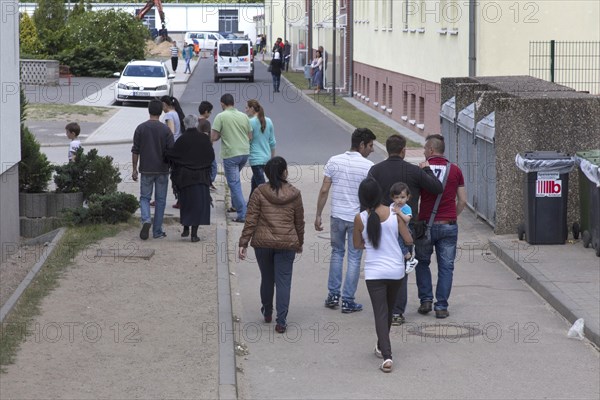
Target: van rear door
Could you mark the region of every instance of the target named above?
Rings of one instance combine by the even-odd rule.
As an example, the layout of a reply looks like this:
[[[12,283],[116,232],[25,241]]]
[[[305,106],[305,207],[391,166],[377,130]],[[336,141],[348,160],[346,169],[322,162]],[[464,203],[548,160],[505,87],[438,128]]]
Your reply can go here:
[[[218,56],[219,73],[251,73],[251,60],[250,51],[248,43],[223,42],[219,43]]]

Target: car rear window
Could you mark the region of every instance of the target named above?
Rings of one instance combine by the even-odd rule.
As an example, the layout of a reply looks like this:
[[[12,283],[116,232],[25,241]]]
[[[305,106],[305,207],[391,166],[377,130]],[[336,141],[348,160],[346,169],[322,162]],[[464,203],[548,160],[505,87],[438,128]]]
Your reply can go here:
[[[223,57],[233,57],[248,56],[249,54],[248,43],[224,43],[219,45],[219,55]]]
[[[163,68],[159,66],[149,66],[131,65],[127,66],[123,74],[125,76],[150,77],[165,77],[165,72]]]

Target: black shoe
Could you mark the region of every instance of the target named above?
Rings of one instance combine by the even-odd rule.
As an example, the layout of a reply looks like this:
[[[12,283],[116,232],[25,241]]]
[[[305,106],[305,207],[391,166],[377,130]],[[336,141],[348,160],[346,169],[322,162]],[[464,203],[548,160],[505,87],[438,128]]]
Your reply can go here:
[[[325,301],[325,307],[331,308],[333,309],[338,307],[339,305],[339,297],[340,296],[336,295],[329,294],[326,300]]]
[[[445,310],[435,310],[435,312],[436,318],[441,319],[443,319],[449,317],[449,312],[446,308]]]
[[[189,228],[190,227],[185,226],[181,235],[181,237],[188,237],[190,233]]]
[[[144,223],[140,232],[140,239],[145,240],[147,240],[149,237],[149,232],[151,225],[151,223],[147,222],[148,223]]]
[[[424,303],[423,301],[418,309],[418,313],[425,315],[432,311],[432,302],[430,301],[425,301]]]
[[[196,243],[194,242],[199,242],[200,240],[201,239],[197,236],[191,236],[191,242]]]
[[[401,314],[393,314],[392,321],[392,326],[398,326],[402,325],[405,321],[405,317]]]
[[[269,313],[267,313],[264,307],[261,307],[261,313],[263,316],[265,324],[266,323],[271,323],[272,321],[272,311]]]

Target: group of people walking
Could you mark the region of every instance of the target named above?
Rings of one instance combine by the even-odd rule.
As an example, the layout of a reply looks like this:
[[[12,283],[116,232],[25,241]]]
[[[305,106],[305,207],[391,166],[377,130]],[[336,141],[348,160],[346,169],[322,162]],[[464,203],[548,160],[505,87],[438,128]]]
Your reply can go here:
[[[403,324],[407,300],[408,272],[416,271],[419,301],[418,313],[427,314],[432,311],[433,295],[430,265],[432,252],[436,251],[438,274],[434,308],[437,319],[449,317],[448,304],[451,289],[458,234],[457,217],[465,207],[466,201],[463,176],[458,166],[448,163],[444,156],[444,140],[440,135],[429,136],[424,147],[426,161],[417,166],[404,161],[407,140],[400,135],[391,135],[385,143],[390,158],[376,165],[366,158],[372,153],[375,136],[368,128],[358,128],[352,135],[350,150],[330,158],[325,166],[323,182],[318,197],[314,226],[317,231],[323,230],[322,211],[331,192],[330,234],[331,250],[326,308],[337,309],[341,305],[341,312],[347,314],[360,311],[364,308],[355,298],[360,272],[362,252],[366,251],[364,275],[373,310],[377,338],[374,354],[383,360],[379,368],[384,372],[392,372],[393,364],[390,336],[391,325]],[[269,183],[258,187],[251,196],[246,222],[239,241],[239,257],[245,260],[249,243],[254,247],[261,275],[261,312],[265,322],[269,324],[276,309],[276,332],[285,333],[289,306],[294,255],[301,252],[304,239],[304,212],[301,193],[287,181],[286,161],[279,156],[267,161],[266,167]],[[412,209],[421,221],[429,221],[426,236],[416,241]],[[343,281],[343,260],[347,255],[347,270]]]
[[[198,226],[210,224],[210,210],[212,203],[210,192],[216,190],[213,184],[217,174],[217,165],[212,143],[220,139],[224,173],[232,196],[232,207],[227,211],[238,213],[233,222],[246,222],[246,202],[242,193],[240,172],[249,160],[253,172],[252,181],[252,190],[265,182],[264,171],[265,165],[275,154],[275,135],[272,121],[265,114],[262,105],[255,99],[247,101],[246,114],[235,109],[233,96],[227,93],[221,97],[222,112],[215,117],[212,126],[208,119],[213,109],[211,102],[203,101],[198,108],[199,116],[192,114],[185,116],[176,98],[168,96],[149,102],[149,120],[139,125],[135,131],[132,149],[132,177],[135,182],[141,174],[140,191],[140,205],[142,224],[140,239],[145,240],[149,239],[150,228],[155,239],[166,237],[162,224],[166,203],[169,175],[177,202],[174,207],[180,209],[180,217],[183,228],[182,237],[191,237],[192,242],[199,242]],[[150,206],[155,206],[154,217],[151,221]],[[164,123],[160,121],[164,111]],[[155,200],[151,202],[153,191]]]
[[[428,135],[424,148],[425,161],[416,166],[405,161],[406,139],[400,135],[391,135],[386,141],[387,159],[375,165],[366,158],[372,153],[375,136],[368,128],[358,128],[352,133],[350,150],[329,159],[325,166],[323,181],[318,195],[314,228],[323,231],[323,211],[331,192],[330,238],[331,246],[327,297],[324,306],[335,310],[341,305],[341,313],[348,314],[361,311],[364,307],[355,299],[360,273],[362,251],[366,251],[364,275],[374,314],[376,336],[375,355],[383,359],[379,369],[385,372],[393,371],[393,361],[389,332],[392,325],[403,324],[407,301],[408,273],[415,269],[420,304],[417,311],[425,315],[433,310],[437,318],[449,317],[448,304],[452,283],[458,233],[457,218],[467,204],[462,171],[444,158],[445,145],[442,135]],[[211,127],[208,117],[213,109],[210,103],[202,102],[199,108],[200,115],[180,116],[176,99],[153,100],[149,105],[149,120],[139,125],[135,132],[132,150],[133,179],[138,180],[138,161],[140,175],[141,239],[148,240],[150,227],[154,238],[166,237],[161,225],[170,173],[179,200],[183,237],[191,236],[192,243],[199,241],[198,226],[210,224],[210,189],[214,176],[215,156],[212,143],[221,139],[221,154],[225,176],[231,193],[232,207],[226,211],[237,213],[231,221],[245,223],[238,243],[240,259],[246,259],[249,244],[254,248],[261,276],[260,293],[262,318],[269,324],[276,313],[276,332],[286,333],[294,258],[303,249],[305,229],[304,208],[301,191],[288,182],[287,160],[275,155],[275,138],[273,124],[255,98],[246,102],[246,113],[236,110],[232,94],[224,94],[220,100],[223,111],[216,116]],[[247,203],[242,192],[240,172],[248,161],[252,170],[251,192]],[[434,298],[430,265],[434,248],[437,256],[438,278]],[[150,200],[155,189],[156,207],[153,223],[150,218]],[[166,115],[164,124],[159,119],[163,111],[180,119],[179,125]],[[416,238],[417,224],[425,227],[425,234]],[[173,129],[184,127],[177,140]],[[348,262],[345,277],[343,272],[345,256]]]

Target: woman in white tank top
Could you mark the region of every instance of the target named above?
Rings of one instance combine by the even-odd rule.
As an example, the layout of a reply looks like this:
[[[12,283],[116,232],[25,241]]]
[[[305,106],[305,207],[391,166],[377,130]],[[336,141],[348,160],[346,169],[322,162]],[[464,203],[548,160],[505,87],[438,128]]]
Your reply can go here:
[[[404,257],[398,243],[398,238],[400,234],[407,245],[412,245],[413,240],[406,224],[399,216],[391,213],[388,206],[381,204],[382,196],[382,191],[378,183],[373,178],[367,178],[360,184],[358,193],[361,206],[364,211],[356,215],[354,222],[353,243],[356,249],[366,249],[365,265],[364,269],[367,288],[370,296],[375,318],[375,326],[378,340],[374,352],[377,357],[385,359],[379,368],[384,372],[391,372],[393,367],[391,347],[389,333],[392,321],[392,310],[405,272]]]

